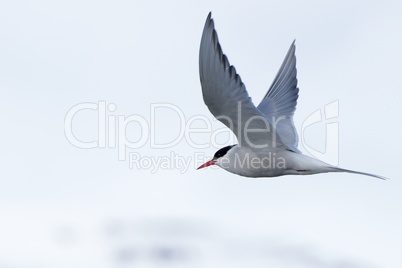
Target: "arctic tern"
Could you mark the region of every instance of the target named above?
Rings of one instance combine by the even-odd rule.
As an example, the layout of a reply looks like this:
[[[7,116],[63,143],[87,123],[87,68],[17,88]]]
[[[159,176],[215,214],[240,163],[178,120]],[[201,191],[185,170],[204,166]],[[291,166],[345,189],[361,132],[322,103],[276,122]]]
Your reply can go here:
[[[202,91],[204,101],[211,113],[231,130],[237,138],[239,144],[227,146],[217,151],[212,159],[199,167],[199,169],[213,165],[216,165],[232,173],[247,177],[273,177],[285,175],[306,175],[331,172],[346,172],[370,176],[382,179],[387,179],[379,175],[339,168],[303,154],[298,149],[298,136],[293,121],[293,115],[295,111],[298,95],[295,49],[295,40],[291,45],[283,62],[273,82],[265,96],[257,107],[252,102],[240,77],[223,52],[219,43],[217,33],[214,27],[214,22],[209,13],[203,30],[199,55],[199,68]]]

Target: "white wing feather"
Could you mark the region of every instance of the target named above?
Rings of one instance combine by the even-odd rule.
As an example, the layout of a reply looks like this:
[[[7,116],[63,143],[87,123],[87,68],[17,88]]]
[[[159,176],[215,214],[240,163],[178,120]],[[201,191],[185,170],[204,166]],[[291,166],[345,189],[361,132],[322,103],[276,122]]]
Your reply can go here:
[[[267,119],[274,127],[281,140],[287,148],[293,151],[300,152],[297,148],[298,144],[298,136],[293,121],[293,117],[296,107],[298,97],[297,76],[295,50],[295,42],[293,42],[289,49],[287,54],[274,80],[267,93],[257,108],[264,114]]]

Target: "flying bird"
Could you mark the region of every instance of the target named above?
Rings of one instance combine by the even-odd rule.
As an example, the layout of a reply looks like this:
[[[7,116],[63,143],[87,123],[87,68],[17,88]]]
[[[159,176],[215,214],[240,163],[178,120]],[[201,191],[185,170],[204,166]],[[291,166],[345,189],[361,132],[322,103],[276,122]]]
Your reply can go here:
[[[198,169],[204,168],[212,165],[216,165],[232,173],[247,177],[273,177],[285,175],[306,175],[333,172],[346,172],[370,176],[382,179],[387,179],[378,175],[339,168],[303,154],[298,149],[298,136],[293,121],[293,116],[296,109],[298,94],[295,48],[295,40],[291,45],[281,66],[268,91],[258,106],[254,105],[243,83],[234,66],[230,65],[227,57],[223,52],[214,26],[214,22],[209,12],[202,34],[199,56],[199,68],[203,99],[211,113],[234,133],[239,144],[224,147],[217,151],[211,160],[201,165]]]

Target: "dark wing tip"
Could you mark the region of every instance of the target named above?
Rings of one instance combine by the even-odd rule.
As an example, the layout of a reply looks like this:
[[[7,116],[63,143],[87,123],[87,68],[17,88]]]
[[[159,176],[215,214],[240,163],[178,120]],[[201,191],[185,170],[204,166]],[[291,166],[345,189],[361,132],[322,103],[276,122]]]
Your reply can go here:
[[[209,12],[206,20],[205,25],[210,25],[212,23],[213,24],[212,14],[213,13]]]
[[[290,46],[289,51],[287,51],[292,53],[290,54],[295,54],[296,46],[295,44],[296,40],[297,39],[294,39]]]

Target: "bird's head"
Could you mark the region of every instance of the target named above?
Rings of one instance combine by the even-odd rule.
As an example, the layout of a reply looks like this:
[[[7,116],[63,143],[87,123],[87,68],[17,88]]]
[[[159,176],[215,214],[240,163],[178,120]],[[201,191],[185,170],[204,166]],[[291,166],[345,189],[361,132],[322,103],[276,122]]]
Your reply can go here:
[[[229,145],[231,146],[227,146],[220,149],[215,153],[213,158],[211,159],[213,160],[208,161],[197,168],[197,170],[203,168],[213,165],[215,165],[219,160],[220,159],[226,155],[230,149],[234,147],[236,145]]]

